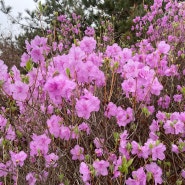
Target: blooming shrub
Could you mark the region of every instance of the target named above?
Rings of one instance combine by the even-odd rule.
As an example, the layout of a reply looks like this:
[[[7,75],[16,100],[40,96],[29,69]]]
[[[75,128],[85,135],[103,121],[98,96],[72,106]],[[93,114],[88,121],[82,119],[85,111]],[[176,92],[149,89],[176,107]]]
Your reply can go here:
[[[87,184],[124,184],[131,185],[138,184],[142,185],[149,184],[183,184],[185,175],[184,157],[185,147],[185,116],[184,103],[185,89],[183,72],[184,68],[183,61],[179,64],[179,60],[171,60],[177,48],[166,39],[158,40],[160,36],[158,29],[153,28],[154,32],[158,33],[156,37],[156,43],[149,37],[137,43],[135,48],[122,48],[116,43],[108,45],[103,44],[101,48],[91,27],[86,30],[86,35],[82,39],[66,45],[66,38],[68,34],[62,36],[60,41],[51,43],[49,39],[37,36],[30,43],[26,42],[26,50],[21,59],[21,65],[27,72],[23,74],[15,67],[9,70],[4,63],[0,60],[0,93],[1,97],[0,122],[0,145],[1,149],[0,174],[2,184]],[[163,17],[167,16],[161,10],[163,0],[156,0],[151,8],[163,14],[154,20],[159,23]],[[166,0],[164,6],[174,6],[182,10],[178,3]],[[143,17],[142,22],[146,19],[150,21],[154,15],[150,12]],[[62,22],[67,20],[65,16],[61,16],[57,19]]]

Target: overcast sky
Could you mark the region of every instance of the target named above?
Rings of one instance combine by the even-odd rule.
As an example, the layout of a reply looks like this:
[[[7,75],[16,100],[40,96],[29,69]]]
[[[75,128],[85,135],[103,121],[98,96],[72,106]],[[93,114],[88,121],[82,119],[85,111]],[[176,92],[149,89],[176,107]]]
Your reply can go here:
[[[26,9],[32,10],[36,9],[37,5],[33,0],[4,0],[6,6],[8,5],[12,7],[12,9],[11,16],[12,14],[15,18],[18,14],[18,12],[20,12],[24,14],[22,15],[26,15],[25,10]],[[1,11],[0,13],[0,33],[7,33],[11,31],[14,34],[18,34],[20,30],[15,26],[12,25],[10,20],[8,19],[6,15],[4,15]],[[45,0],[41,0],[42,4],[44,1]]]

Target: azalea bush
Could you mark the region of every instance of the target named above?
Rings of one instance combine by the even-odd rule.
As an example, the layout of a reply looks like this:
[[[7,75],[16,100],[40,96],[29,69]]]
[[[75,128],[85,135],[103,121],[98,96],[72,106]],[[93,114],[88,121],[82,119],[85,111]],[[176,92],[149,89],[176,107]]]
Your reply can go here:
[[[31,185],[38,184],[57,184],[61,185],[76,184],[119,184],[133,185],[160,184],[185,184],[185,167],[184,163],[185,141],[185,118],[184,103],[185,91],[184,80],[183,49],[180,56],[175,53],[179,48],[178,44],[173,44],[165,37],[155,37],[156,40],[149,37],[138,42],[134,48],[122,48],[116,43],[111,44],[106,32],[101,38],[97,38],[93,28],[89,26],[81,38],[77,33],[68,39],[72,29],[61,31],[61,37],[54,37],[55,32],[50,29],[48,38],[36,36],[31,42],[26,41],[26,52],[22,55],[20,65],[26,71],[22,74],[15,66],[10,69],[0,59],[0,143],[1,151],[0,172],[1,184],[27,184]],[[176,2],[156,0],[150,11],[163,9],[167,6],[179,8],[175,13],[182,10],[182,5]],[[59,16],[58,19],[64,28],[63,21],[68,22],[66,16]],[[166,15],[165,11],[155,18],[156,22]],[[180,22],[183,23],[185,15],[181,16]],[[169,28],[169,34],[175,34],[173,28],[171,33]],[[160,30],[154,28],[155,34]],[[144,17],[150,17],[149,13]]]

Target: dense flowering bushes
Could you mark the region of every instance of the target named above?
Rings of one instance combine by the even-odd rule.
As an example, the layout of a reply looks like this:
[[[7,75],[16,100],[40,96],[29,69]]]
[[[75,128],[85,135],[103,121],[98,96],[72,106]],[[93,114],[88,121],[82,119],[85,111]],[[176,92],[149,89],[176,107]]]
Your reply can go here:
[[[74,44],[63,47],[62,39],[51,44],[49,39],[37,36],[30,43],[26,41],[26,50],[21,59],[21,65],[27,71],[23,75],[15,66],[9,71],[4,62],[0,60],[0,89],[1,100],[0,129],[0,143],[1,151],[0,172],[1,184],[27,184],[31,185],[38,184],[124,184],[128,185],[165,184],[183,184],[185,176],[184,156],[185,148],[185,121],[184,102],[185,90],[183,73],[184,67],[173,61],[171,56],[175,51],[171,44],[165,39],[159,41],[155,44],[148,39],[138,42],[136,48],[121,48],[118,44],[106,45],[98,45],[92,28],[88,28],[84,37],[80,40],[76,40]],[[155,1],[154,6],[160,6],[159,2]],[[62,22],[66,17],[57,18]]]

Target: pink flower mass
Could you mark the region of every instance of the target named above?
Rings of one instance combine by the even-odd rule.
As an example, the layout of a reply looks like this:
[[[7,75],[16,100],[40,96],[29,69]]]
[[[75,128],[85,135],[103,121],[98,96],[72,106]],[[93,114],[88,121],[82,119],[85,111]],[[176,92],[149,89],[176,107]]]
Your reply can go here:
[[[25,41],[25,47],[21,49],[19,43],[22,36],[11,43],[8,38],[3,39],[3,33],[0,43],[0,56],[4,61],[0,60],[0,180],[0,184],[27,184],[31,185],[42,184],[62,185],[75,184],[85,185],[96,184],[134,185],[185,184],[185,154],[185,67],[184,63],[185,55],[185,3],[180,1],[164,0],[155,0],[149,3],[148,1],[138,2],[133,5],[132,0],[125,4],[114,1],[113,6],[107,6],[116,13],[115,17],[109,16],[109,11],[102,8],[108,1],[101,1],[97,6],[89,5],[96,1],[89,1],[87,5],[80,6],[86,1],[79,1],[74,5],[85,10],[83,16],[79,16],[74,13],[74,7],[70,5],[68,1],[62,3],[64,10],[70,9],[66,15],[59,15],[63,10],[51,13],[45,3],[39,3],[37,13],[32,16],[38,16],[40,22],[37,26],[53,18],[51,25],[47,22],[48,30],[44,30],[44,24],[39,35]],[[93,21],[92,27],[88,26],[86,20]],[[122,28],[121,24],[126,14],[127,18]],[[24,51],[21,58],[17,60],[20,51]],[[132,18],[135,14],[139,14],[132,22]],[[91,20],[91,13],[97,13]],[[121,7],[130,4],[126,9]],[[16,58],[14,51],[9,48],[15,48]],[[131,32],[127,29],[131,25]],[[98,10],[94,12],[94,7]],[[119,9],[124,11],[119,13]]]

